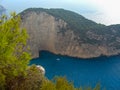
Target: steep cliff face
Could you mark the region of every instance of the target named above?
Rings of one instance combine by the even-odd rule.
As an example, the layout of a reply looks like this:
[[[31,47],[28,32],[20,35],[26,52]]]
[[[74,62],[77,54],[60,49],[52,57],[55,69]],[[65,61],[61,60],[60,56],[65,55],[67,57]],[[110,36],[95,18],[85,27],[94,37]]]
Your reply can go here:
[[[31,49],[32,54],[34,58],[37,57],[39,57],[39,51],[42,50],[47,50],[56,54],[66,55],[75,57],[86,58],[97,57],[101,55],[107,55],[107,56],[111,55],[115,55],[119,53],[120,53],[120,48],[118,47],[120,44],[120,37],[115,35],[115,33],[119,31],[111,27],[103,26],[109,28],[110,31],[108,31],[109,33],[104,34],[96,33],[96,31],[94,30],[92,31],[91,29],[84,32],[84,35],[80,34],[79,35],[80,31],[76,33],[70,26],[66,21],[51,14],[45,11],[35,12],[37,11],[25,11],[25,12],[21,14],[22,20],[22,27],[24,27],[26,28],[29,35],[29,39],[28,43]],[[116,40],[111,41],[112,39],[113,38]],[[113,32],[112,35],[110,32]]]

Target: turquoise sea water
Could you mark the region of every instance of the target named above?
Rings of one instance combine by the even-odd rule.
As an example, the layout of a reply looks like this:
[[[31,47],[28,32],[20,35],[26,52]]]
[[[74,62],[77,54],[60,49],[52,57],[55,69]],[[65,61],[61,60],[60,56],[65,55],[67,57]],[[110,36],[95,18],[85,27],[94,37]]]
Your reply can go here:
[[[88,59],[82,59],[74,58],[66,56],[56,55],[46,51],[42,51],[39,58],[31,60],[30,65],[32,64],[41,65],[45,68],[46,72],[46,74],[45,74],[48,79],[52,79],[55,76],[66,76],[66,77],[68,80],[73,82],[76,87],[85,86],[90,86],[94,87],[97,83],[99,83],[101,84],[101,88],[106,88],[106,90],[120,90],[120,56],[118,55],[119,56],[104,57],[102,56],[98,58]]]

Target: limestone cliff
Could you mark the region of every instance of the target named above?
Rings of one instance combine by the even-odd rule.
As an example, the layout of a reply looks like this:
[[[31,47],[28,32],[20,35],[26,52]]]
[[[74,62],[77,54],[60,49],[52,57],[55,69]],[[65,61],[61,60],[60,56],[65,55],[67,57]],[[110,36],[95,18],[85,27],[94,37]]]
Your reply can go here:
[[[66,55],[75,57],[86,58],[97,57],[101,55],[107,55],[107,56],[111,55],[115,55],[119,53],[120,53],[120,47],[119,49],[120,43],[120,36],[117,35],[120,30],[120,29],[116,29],[114,25],[112,26],[99,25],[95,23],[96,26],[103,27],[97,30],[101,30],[105,28],[105,29],[102,33],[93,29],[88,29],[90,30],[85,29],[83,33],[82,29],[83,30],[82,28],[77,29],[81,31],[78,32],[74,30],[71,27],[70,23],[61,18],[49,13],[49,12],[43,10],[39,11],[31,10],[25,10],[25,11],[21,13],[22,21],[22,27],[24,27],[26,28],[30,38],[29,39],[28,43],[30,46],[33,57],[39,57],[39,51],[42,50],[47,50],[56,54]],[[88,27],[88,24],[86,24],[86,27]],[[91,22],[94,24],[94,23],[92,20]],[[81,24],[81,26],[85,26],[83,25]],[[82,19],[84,19],[83,16]],[[90,20],[88,21],[89,23],[90,21]],[[67,17],[69,17],[68,15]],[[87,19],[85,20],[87,21]],[[107,31],[108,30],[110,31]],[[113,39],[115,40],[112,40]]]

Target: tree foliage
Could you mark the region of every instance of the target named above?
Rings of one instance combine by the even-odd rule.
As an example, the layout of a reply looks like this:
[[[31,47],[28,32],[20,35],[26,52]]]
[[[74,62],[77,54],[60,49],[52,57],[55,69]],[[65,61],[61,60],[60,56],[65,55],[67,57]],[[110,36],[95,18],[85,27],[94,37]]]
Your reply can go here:
[[[76,89],[72,83],[67,81],[68,80],[64,77],[56,77],[52,80],[54,81],[45,81],[42,85],[41,89],[39,90],[76,90]]]
[[[15,77],[23,76],[25,75],[25,71],[28,65],[30,58],[31,60],[30,55],[27,51],[26,46],[25,48],[28,36],[25,29],[21,28],[20,27],[20,23],[21,21],[20,16],[16,16],[16,14],[14,13],[12,13],[10,18],[8,19],[5,15],[1,17],[0,24],[0,88],[4,88],[2,87],[11,83],[13,79],[17,78]]]
[[[101,88],[100,89],[100,84],[99,83],[94,87],[96,88],[91,88],[90,86],[86,87],[82,87],[78,88],[75,87],[72,82],[70,82],[64,77],[55,77],[52,81],[48,81],[48,80],[43,82],[41,87],[40,90],[100,90]]]

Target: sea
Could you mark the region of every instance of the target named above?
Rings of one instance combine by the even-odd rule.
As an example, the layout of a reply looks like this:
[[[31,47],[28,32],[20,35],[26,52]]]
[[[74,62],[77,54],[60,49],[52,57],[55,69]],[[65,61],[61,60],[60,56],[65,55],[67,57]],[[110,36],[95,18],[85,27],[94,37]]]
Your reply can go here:
[[[120,55],[107,57],[105,56],[101,56],[97,58],[84,59],[80,58],[76,58],[67,56],[57,55],[47,51],[41,51],[40,54],[39,58],[32,59],[30,62],[30,65],[34,64],[43,66],[45,70],[45,75],[48,79],[52,80],[55,76],[62,76],[67,78],[67,80],[73,83],[75,87],[84,87],[91,86],[93,88],[99,83],[101,87],[101,90],[105,89],[106,90],[120,90]]]

